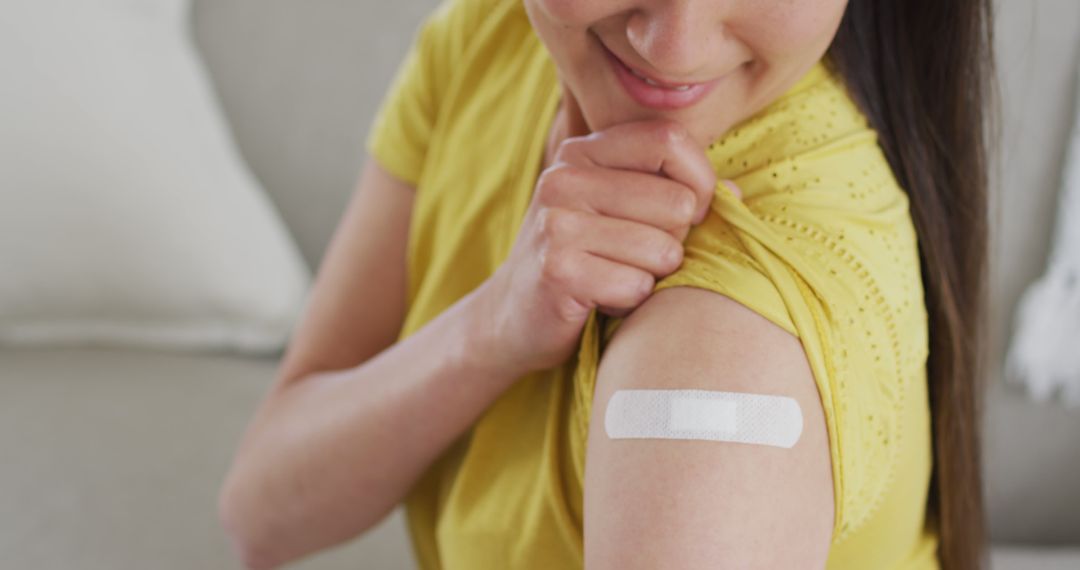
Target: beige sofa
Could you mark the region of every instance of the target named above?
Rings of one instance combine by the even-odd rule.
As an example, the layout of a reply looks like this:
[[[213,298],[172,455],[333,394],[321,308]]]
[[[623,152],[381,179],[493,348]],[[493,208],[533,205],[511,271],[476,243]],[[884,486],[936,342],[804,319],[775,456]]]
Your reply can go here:
[[[6,349],[0,357],[0,568],[109,570],[237,568],[214,514],[216,493],[238,437],[274,372],[277,359],[110,349]],[[1072,0],[1007,0],[1001,3],[1000,35],[1006,115],[1005,156],[995,243],[993,287],[995,341],[987,411],[987,485],[996,569],[1080,569],[1080,412],[1030,402],[1019,390],[1003,385],[997,374],[1016,302],[1023,286],[1041,271],[1045,257],[1080,52],[1080,5]],[[362,159],[362,141],[371,116],[416,25],[435,2],[374,2],[254,0],[197,0],[192,20],[194,37],[209,66],[243,155],[271,194],[312,268],[316,266],[351,190]],[[399,510],[377,529],[345,545],[308,558],[292,567],[315,569],[405,569],[414,567]]]

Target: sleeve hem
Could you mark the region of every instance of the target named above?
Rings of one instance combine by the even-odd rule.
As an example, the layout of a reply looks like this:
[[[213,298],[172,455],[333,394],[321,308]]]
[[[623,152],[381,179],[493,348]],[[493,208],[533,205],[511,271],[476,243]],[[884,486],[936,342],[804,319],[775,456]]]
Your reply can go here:
[[[415,161],[409,159],[400,153],[386,151],[386,145],[377,135],[378,131],[373,131],[373,135],[366,140],[365,148],[371,157],[375,159],[380,166],[396,178],[410,185],[415,189],[418,185],[420,176],[420,170]]]
[[[776,302],[769,303],[756,301],[748,295],[742,295],[735,289],[720,281],[709,278],[704,271],[686,271],[687,267],[695,265],[694,261],[685,259],[683,269],[660,280],[654,287],[653,292],[675,286],[693,286],[710,290],[724,295],[760,314],[795,337],[800,337],[793,322],[786,311],[777,310],[778,303],[783,304],[778,293]],[[763,275],[758,279],[749,278],[754,281],[761,281],[751,285],[748,290],[767,291],[773,286]],[[747,274],[743,273],[739,276],[745,279]]]

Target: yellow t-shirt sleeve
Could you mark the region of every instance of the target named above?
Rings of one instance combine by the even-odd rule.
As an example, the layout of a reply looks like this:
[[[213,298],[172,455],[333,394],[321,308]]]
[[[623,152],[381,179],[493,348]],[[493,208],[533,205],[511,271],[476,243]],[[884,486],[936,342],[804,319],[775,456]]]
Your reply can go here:
[[[694,286],[723,294],[753,310],[798,338],[804,347],[818,388],[829,434],[836,506],[835,541],[843,540],[862,525],[885,498],[896,471],[899,442],[916,428],[905,424],[905,394],[913,378],[924,383],[920,369],[925,360],[925,318],[917,288],[918,259],[904,192],[886,185],[867,196],[865,209],[853,209],[831,183],[786,196],[748,177],[738,182],[740,188],[754,191],[751,199],[740,199],[721,181],[704,222],[691,228],[684,242],[684,261],[676,271],[656,281],[653,292],[675,286]],[[622,319],[606,320],[602,342],[609,342]],[[824,166],[809,172],[810,181],[827,174]]]
[[[700,224],[692,226],[685,239],[683,262],[676,271],[657,280],[652,292],[675,286],[692,286],[710,290],[724,295],[751,309],[797,337],[798,333],[780,292],[750,249],[760,244],[745,241],[714,205]],[[721,181],[714,200],[740,200]],[[622,319],[608,320],[604,338],[608,341]]]
[[[807,350],[822,399],[826,420],[834,437],[835,416],[832,404],[832,371],[820,366],[824,346],[818,330],[806,330],[807,311],[800,301],[805,290],[797,284],[801,278],[796,270],[783,259],[794,250],[793,246],[769,224],[759,218],[770,208],[758,208],[763,204],[743,202],[722,180],[718,185],[706,218],[698,225],[692,226],[685,239],[683,262],[677,270],[657,280],[653,292],[676,286],[692,286],[722,294],[754,311],[799,339]],[[605,319],[603,330],[603,344],[608,344],[623,319]],[[839,476],[841,464],[836,439],[832,437],[831,458],[835,475]],[[842,514],[842,490],[836,494],[838,516]]]
[[[373,118],[365,142],[365,149],[391,174],[415,187],[419,182],[429,144],[440,117],[440,103],[444,100],[460,55],[464,52],[471,27],[475,26],[478,16],[474,0],[443,0],[436,9],[425,18],[415,33],[408,51],[398,68]]]

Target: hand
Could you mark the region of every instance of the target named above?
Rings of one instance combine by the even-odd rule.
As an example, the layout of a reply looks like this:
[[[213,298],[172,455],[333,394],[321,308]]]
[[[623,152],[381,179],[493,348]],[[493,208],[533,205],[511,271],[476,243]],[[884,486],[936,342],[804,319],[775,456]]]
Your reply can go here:
[[[477,291],[477,319],[492,357],[505,369],[522,373],[554,366],[566,360],[577,347],[581,330],[592,308],[613,316],[626,316],[650,295],[656,279],[672,273],[681,265],[684,240],[691,226],[704,219],[716,187],[716,175],[704,152],[680,123],[662,119],[619,124],[594,133],[568,137],[559,144],[551,165],[539,175],[532,198],[508,258]]]

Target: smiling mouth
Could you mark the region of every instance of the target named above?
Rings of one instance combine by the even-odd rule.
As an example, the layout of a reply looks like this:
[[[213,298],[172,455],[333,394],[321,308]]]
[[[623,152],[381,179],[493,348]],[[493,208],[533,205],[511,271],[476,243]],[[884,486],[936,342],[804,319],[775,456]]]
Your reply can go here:
[[[617,55],[598,37],[596,38],[604,50],[630,73],[652,87],[674,91],[685,91],[696,86],[705,84],[709,82],[673,83],[656,80],[646,75],[634,67],[628,64]]]
[[[649,108],[664,111],[673,111],[686,108],[703,100],[725,78],[719,78],[705,82],[676,84],[655,79],[625,63],[597,37],[594,37],[608,62],[617,83],[621,86],[624,93],[637,104]]]
[[[662,85],[643,75],[634,68],[627,65],[626,67],[632,74],[641,79],[648,84],[652,86],[677,91],[684,91],[689,89],[694,84],[687,84],[671,86]]]

